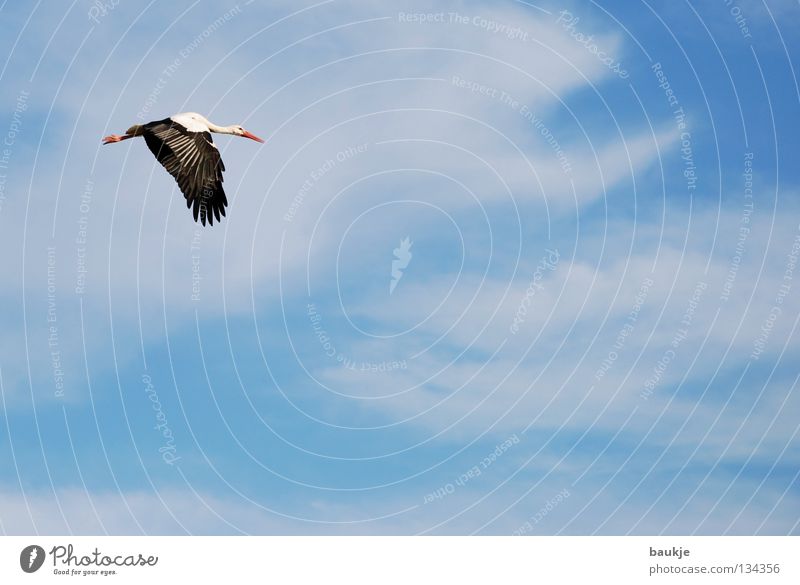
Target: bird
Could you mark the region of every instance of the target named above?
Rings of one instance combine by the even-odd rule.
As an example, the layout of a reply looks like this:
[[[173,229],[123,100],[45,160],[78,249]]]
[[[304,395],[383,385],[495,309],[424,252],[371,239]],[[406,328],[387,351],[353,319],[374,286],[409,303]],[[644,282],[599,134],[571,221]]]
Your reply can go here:
[[[147,145],[158,161],[176,181],[186,200],[187,208],[191,207],[195,222],[199,221],[204,225],[213,225],[215,217],[218,223],[226,213],[227,200],[222,184],[225,167],[218,150],[212,139],[211,132],[245,137],[263,144],[264,140],[245,130],[241,125],[218,126],[194,111],[173,115],[165,119],[132,126],[122,135],[113,134],[102,139],[103,144],[115,143],[139,136],[143,137]]]

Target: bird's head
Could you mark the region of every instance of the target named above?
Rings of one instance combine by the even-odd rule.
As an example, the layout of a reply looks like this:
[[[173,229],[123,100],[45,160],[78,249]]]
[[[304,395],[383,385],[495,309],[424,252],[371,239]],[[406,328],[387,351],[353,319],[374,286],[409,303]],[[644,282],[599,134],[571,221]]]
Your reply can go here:
[[[231,127],[232,133],[237,136],[245,137],[264,144],[265,141],[244,129],[241,125],[236,125]]]

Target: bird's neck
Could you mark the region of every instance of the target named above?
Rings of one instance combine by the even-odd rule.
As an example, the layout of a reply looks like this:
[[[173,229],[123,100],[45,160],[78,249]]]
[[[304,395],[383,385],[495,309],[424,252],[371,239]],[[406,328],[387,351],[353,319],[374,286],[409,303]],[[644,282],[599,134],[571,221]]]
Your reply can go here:
[[[235,134],[235,126],[219,126],[208,121],[208,127],[211,132],[222,134]]]

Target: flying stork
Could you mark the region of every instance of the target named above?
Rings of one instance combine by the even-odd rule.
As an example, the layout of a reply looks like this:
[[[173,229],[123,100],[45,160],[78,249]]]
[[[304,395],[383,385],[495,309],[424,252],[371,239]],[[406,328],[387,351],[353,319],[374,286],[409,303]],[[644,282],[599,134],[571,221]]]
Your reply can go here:
[[[205,227],[207,219],[210,225],[226,214],[227,199],[222,186],[224,166],[217,148],[212,139],[211,132],[245,137],[263,143],[262,139],[252,134],[239,125],[221,126],[212,123],[200,114],[191,112],[174,115],[165,119],[130,127],[123,136],[111,134],[103,139],[103,144],[115,143],[138,136],[143,136],[147,145],[162,166],[173,176],[186,199],[187,207],[191,207],[195,221],[199,219]]]

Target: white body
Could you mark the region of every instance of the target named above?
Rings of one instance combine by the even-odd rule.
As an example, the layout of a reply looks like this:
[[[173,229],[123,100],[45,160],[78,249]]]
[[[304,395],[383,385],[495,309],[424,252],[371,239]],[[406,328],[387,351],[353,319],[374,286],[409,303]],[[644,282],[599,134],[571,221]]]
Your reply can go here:
[[[203,116],[197,113],[191,112],[187,112],[174,115],[169,118],[183,126],[187,130],[191,132],[208,132],[217,127],[210,122]]]

